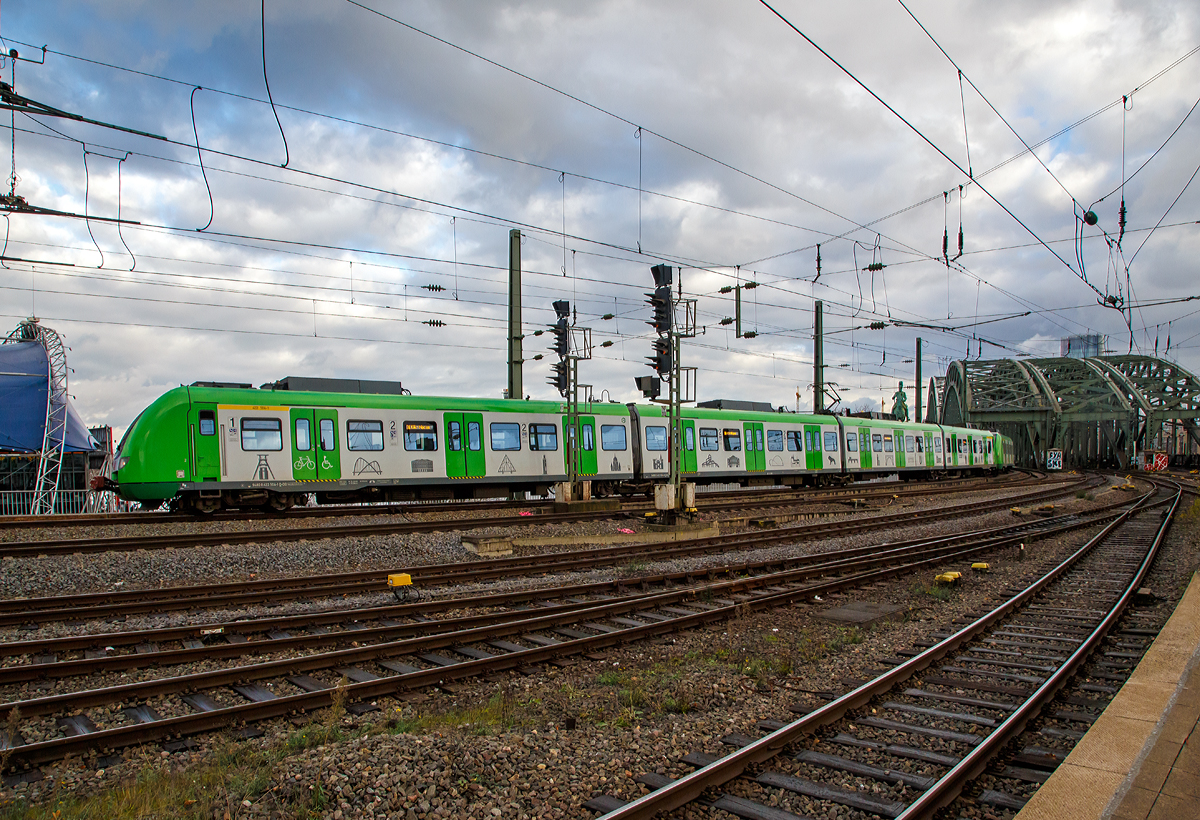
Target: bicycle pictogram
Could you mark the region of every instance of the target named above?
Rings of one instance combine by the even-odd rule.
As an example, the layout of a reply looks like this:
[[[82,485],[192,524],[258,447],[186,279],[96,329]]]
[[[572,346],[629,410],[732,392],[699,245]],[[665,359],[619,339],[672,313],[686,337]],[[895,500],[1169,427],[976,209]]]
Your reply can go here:
[[[300,455],[294,463],[294,470],[298,471],[307,470],[315,470],[316,466],[315,460],[311,456],[305,455]]]

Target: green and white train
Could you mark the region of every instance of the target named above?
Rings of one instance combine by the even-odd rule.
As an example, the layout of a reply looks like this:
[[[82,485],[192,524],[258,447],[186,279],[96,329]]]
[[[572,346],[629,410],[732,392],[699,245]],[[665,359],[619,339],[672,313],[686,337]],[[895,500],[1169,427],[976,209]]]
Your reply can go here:
[[[176,508],[207,512],[223,508],[266,507],[281,510],[303,503],[314,493],[318,503],[500,497],[524,490],[546,495],[553,484],[567,480],[568,418],[561,402],[423,397],[191,385],[168,390],[137,417],[121,442],[110,485],[125,499],[152,506],[168,501]],[[998,472],[1012,466],[1012,441],[991,431],[851,417],[684,408],[681,425],[682,471],[685,481],[753,485],[819,485],[848,482],[897,472],[903,479]],[[639,493],[670,477],[671,436],[662,406],[590,402],[582,406],[576,431],[580,453],[578,477],[591,481],[596,496]]]

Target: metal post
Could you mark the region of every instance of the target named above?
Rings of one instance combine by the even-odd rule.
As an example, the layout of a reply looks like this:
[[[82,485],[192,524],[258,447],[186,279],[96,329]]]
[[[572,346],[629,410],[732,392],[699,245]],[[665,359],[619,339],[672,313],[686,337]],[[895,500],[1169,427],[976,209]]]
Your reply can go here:
[[[814,304],[814,372],[813,395],[813,409],[814,415],[823,412],[824,406],[824,393],[823,372],[824,368],[823,353],[823,301],[817,300]]]
[[[523,382],[523,365],[521,279],[521,231],[514,229],[510,231],[509,260],[509,318],[508,333],[509,337],[508,354],[508,399],[524,399]]]
[[[677,511],[681,506],[682,441],[681,418],[681,367],[679,358],[681,349],[680,334],[675,323],[673,321],[670,336],[672,346],[673,364],[670,379],[670,401],[669,410],[672,445],[671,446],[671,480],[673,487],[674,507]]]
[[[573,356],[569,358],[570,389],[567,399],[568,410],[567,417],[567,422],[569,426],[568,447],[568,480],[571,486],[572,499],[576,497],[578,478],[578,469],[580,445],[579,438],[578,391],[578,359]]]
[[[915,370],[916,374],[915,389],[915,415],[913,420],[918,423],[924,422],[922,411],[922,338],[916,337],[916,347]]]

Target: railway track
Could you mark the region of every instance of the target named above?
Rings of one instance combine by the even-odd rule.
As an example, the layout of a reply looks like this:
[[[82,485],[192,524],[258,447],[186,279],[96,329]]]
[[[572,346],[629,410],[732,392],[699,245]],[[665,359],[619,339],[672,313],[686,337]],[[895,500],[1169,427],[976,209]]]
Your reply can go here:
[[[0,527],[10,530],[65,528],[210,522],[300,520],[355,516],[407,515],[491,511],[541,510],[552,508],[553,501],[538,499],[516,502],[496,499],[468,501],[446,500],[360,505],[329,505],[318,507],[300,507],[281,512],[261,509],[220,512],[202,518],[194,514],[151,511],[113,513],[59,515],[48,518],[41,516],[0,516]],[[722,503],[737,499],[747,499],[756,503],[793,503],[799,500],[836,500],[857,496],[878,494],[907,496],[925,494],[931,489],[948,491],[981,485],[1020,484],[1045,478],[1046,474],[1023,470],[1015,470],[1004,477],[964,478],[919,482],[863,482],[835,488],[776,487],[727,491],[699,491],[698,501]],[[624,501],[623,508],[634,513],[652,509],[654,505],[645,501]]]
[[[653,817],[697,801],[745,818],[786,818],[801,815],[832,816],[848,808],[888,818],[931,818],[991,767],[1017,794],[990,788],[969,798],[992,809],[1017,810],[1044,775],[1034,768],[1056,757],[1035,747],[1014,750],[1007,764],[995,762],[1081,670],[1122,616],[1152,563],[1183,495],[1177,485],[1165,501],[1150,505],[1147,496],[1051,572],[995,608],[870,681],[790,722],[763,721],[760,737],[730,736],[724,741],[738,750],[719,757],[696,751],[683,760],[697,769],[675,780],[650,772],[637,779],[651,791],[630,803],[610,795],[598,795],[587,805],[609,820]],[[1128,668],[1153,637],[1129,629],[1099,658],[1110,668]],[[1059,708],[1051,716],[1085,727],[1092,715]],[[1083,736],[1079,730],[1050,728],[1054,737]],[[1084,682],[1077,688],[1084,693],[1098,686]]]
[[[475,584],[501,579],[599,568],[631,562],[682,558],[716,551],[749,550],[780,543],[898,527],[918,521],[944,520],[1042,501],[1097,484],[1100,478],[1078,477],[1063,484],[986,501],[949,506],[937,510],[909,511],[762,529],[754,532],[650,545],[628,545],[569,552],[414,567],[396,567],[389,571],[408,571],[416,588]],[[113,591],[46,598],[0,600],[0,627],[64,620],[73,621],[96,618],[117,618],[146,613],[162,613],[179,609],[222,608],[381,592],[387,571],[375,570],[324,575],[318,579],[308,576],[205,585],[167,587],[117,592]]]
[[[739,617],[747,611],[766,609],[799,601],[1015,545],[1038,529],[1044,534],[1092,524],[1072,516],[1070,521],[1027,522],[1022,532],[979,532],[966,539],[939,538],[866,556],[817,556],[825,563],[777,570],[769,566],[731,568],[740,576],[713,581],[664,576],[655,585],[639,577],[629,583],[653,588],[634,594],[620,588],[547,592],[554,600],[527,600],[528,610],[503,612],[476,620],[383,625],[375,635],[356,630],[354,646],[285,657],[250,664],[80,691],[68,691],[0,705],[0,721],[16,710],[41,739],[10,738],[10,766],[31,767],[65,757],[194,734],[233,724],[264,720],[328,706],[335,697],[348,699],[352,710],[371,711],[371,699],[431,686],[448,687],[451,681],[530,665]],[[262,653],[286,648],[279,638],[257,642]],[[28,665],[5,668],[13,675],[29,675]],[[110,672],[130,661],[108,661]],[[315,645],[329,642],[328,636],[316,636]],[[410,632],[405,636],[385,632],[390,629]],[[71,660],[79,672],[87,665]],[[49,673],[54,664],[45,664],[40,670]]]

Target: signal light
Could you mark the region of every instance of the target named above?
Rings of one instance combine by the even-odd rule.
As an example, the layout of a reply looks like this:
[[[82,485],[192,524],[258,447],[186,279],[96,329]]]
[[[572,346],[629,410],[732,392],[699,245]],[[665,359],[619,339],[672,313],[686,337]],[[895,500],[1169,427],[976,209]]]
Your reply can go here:
[[[646,358],[659,374],[661,376],[669,377],[673,367],[673,353],[671,340],[668,338],[659,338],[654,341],[654,355]]]
[[[671,331],[673,324],[673,310],[671,288],[669,284],[656,287],[655,292],[645,294],[649,297],[646,301],[653,308],[653,319],[648,322],[659,334],[665,334]]]
[[[635,377],[635,384],[642,393],[644,397],[652,399],[656,398],[660,395],[661,387],[661,379],[651,376],[644,376],[642,377]]]
[[[651,271],[656,288],[665,286],[669,287],[672,283],[673,275],[673,267],[660,264],[652,267]]]
[[[570,389],[570,382],[569,361],[563,360],[552,364],[553,375],[548,379],[548,383],[556,388],[564,398],[568,396]]]
[[[554,340],[550,348],[553,351],[560,357],[566,357],[570,351],[570,331],[567,320],[564,318],[559,320],[557,324],[551,328],[554,338]]]

